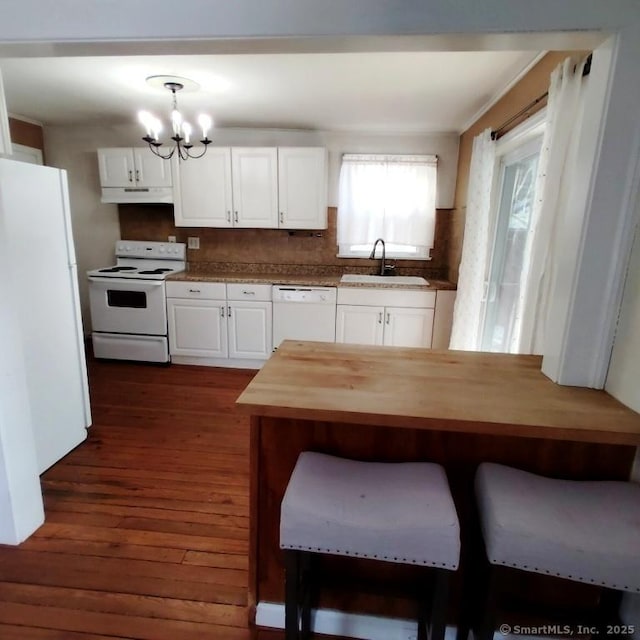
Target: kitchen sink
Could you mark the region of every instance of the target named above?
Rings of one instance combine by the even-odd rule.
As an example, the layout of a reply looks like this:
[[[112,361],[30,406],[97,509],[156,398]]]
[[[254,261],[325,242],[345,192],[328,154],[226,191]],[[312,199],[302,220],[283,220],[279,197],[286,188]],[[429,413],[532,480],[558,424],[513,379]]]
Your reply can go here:
[[[372,275],[346,274],[341,277],[341,283],[363,283],[376,284],[399,285],[428,285],[428,282],[424,278],[415,276],[388,276]]]

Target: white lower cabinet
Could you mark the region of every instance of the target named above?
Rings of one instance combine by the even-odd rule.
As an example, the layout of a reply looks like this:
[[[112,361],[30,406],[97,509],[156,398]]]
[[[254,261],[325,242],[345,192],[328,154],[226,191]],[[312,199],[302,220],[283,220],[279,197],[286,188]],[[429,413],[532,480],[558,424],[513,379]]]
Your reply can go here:
[[[218,283],[184,282],[167,282],[167,302],[169,333],[169,350],[173,361],[233,366],[235,360],[246,361],[265,361],[272,353],[272,309],[270,285],[241,285]]]
[[[194,356],[198,357],[223,358],[228,357],[227,323],[226,318],[226,300],[208,300],[174,299],[168,298],[167,303],[169,334],[170,355]]]
[[[385,307],[346,305],[338,305],[336,320],[336,342],[343,343],[375,345],[382,345],[384,337],[384,327],[383,320]]]
[[[272,354],[272,303],[255,301],[228,301],[228,324],[229,332],[228,336],[229,358],[266,359]]]
[[[338,288],[336,341],[344,343],[412,347],[431,347],[435,300],[435,292],[431,291],[394,290],[388,289]]]
[[[385,314],[384,338],[383,344],[387,346],[410,347],[431,347],[434,312],[434,308],[415,308],[385,307]]]

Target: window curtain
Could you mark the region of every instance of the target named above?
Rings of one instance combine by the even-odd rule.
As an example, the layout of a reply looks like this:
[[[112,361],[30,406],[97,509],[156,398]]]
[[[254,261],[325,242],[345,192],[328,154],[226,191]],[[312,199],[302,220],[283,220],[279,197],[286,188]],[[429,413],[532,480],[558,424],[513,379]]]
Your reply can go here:
[[[346,253],[351,245],[371,244],[380,237],[390,244],[420,247],[426,256],[433,245],[435,221],[437,158],[433,156],[402,156],[345,154],[342,159],[339,184],[338,226],[337,233],[341,253]]]
[[[521,293],[522,322],[519,335],[515,340],[517,352],[542,354],[544,350],[545,329],[551,292],[557,267],[557,252],[563,251],[555,242],[557,230],[561,224],[574,174],[584,95],[583,62],[577,66],[574,59],[568,58],[551,73],[547,112],[547,120],[539,163],[538,196],[534,210],[530,256],[524,266]]]
[[[496,161],[495,143],[491,138],[491,130],[487,129],[474,138],[470,168],[463,247],[459,273],[458,287],[454,311],[450,348],[461,350],[478,350],[481,337],[482,317],[482,305],[485,292],[485,282],[490,250],[489,228],[493,175]]]

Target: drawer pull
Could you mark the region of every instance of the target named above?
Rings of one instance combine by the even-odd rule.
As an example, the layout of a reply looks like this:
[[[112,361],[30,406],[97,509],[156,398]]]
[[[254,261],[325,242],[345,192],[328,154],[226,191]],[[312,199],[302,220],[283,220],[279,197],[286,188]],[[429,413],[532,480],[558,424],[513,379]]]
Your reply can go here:
[[[280,214],[280,223],[283,224],[284,224],[284,212],[281,211]]]
[[[381,324],[382,324],[382,314],[383,316],[382,312],[379,312],[378,317],[378,323]]]
[[[225,316],[225,308],[223,305],[221,308],[220,306],[221,316],[223,319]]]
[[[255,295],[255,293],[257,292],[253,291],[244,290],[242,291],[243,295]]]
[[[239,220],[238,211],[235,211],[234,214],[234,219],[235,223],[238,223]]]
[[[227,221],[230,225],[231,221],[231,211],[227,211]]]
[[[387,313],[386,316],[386,324],[389,325],[390,323],[390,313]]]
[[[230,318],[232,315],[232,307],[230,306],[228,306],[228,317]]]
[[[133,182],[133,174],[131,170],[128,171],[129,182]]]
[[[191,289],[190,287],[189,292],[190,293],[200,294],[201,292],[201,290],[197,289]]]

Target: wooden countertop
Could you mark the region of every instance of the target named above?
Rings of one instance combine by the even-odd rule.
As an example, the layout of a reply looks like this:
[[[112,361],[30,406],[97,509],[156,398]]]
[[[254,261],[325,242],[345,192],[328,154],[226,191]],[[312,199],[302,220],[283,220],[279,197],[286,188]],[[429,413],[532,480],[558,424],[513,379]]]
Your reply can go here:
[[[381,347],[294,341],[285,341],[243,392],[236,402],[242,411],[255,415],[375,425],[618,444],[640,445],[640,415],[624,406],[604,391],[556,385],[540,372],[541,357],[535,356]]]
[[[428,285],[403,285],[394,283],[392,276],[387,283],[342,283],[339,276],[317,274],[313,275],[304,275],[273,273],[235,273],[196,271],[184,271],[168,276],[167,280],[174,281],[209,282],[267,284],[278,284],[293,285],[360,288],[385,288],[426,291],[445,290],[456,290],[456,284],[443,280],[428,280]]]

